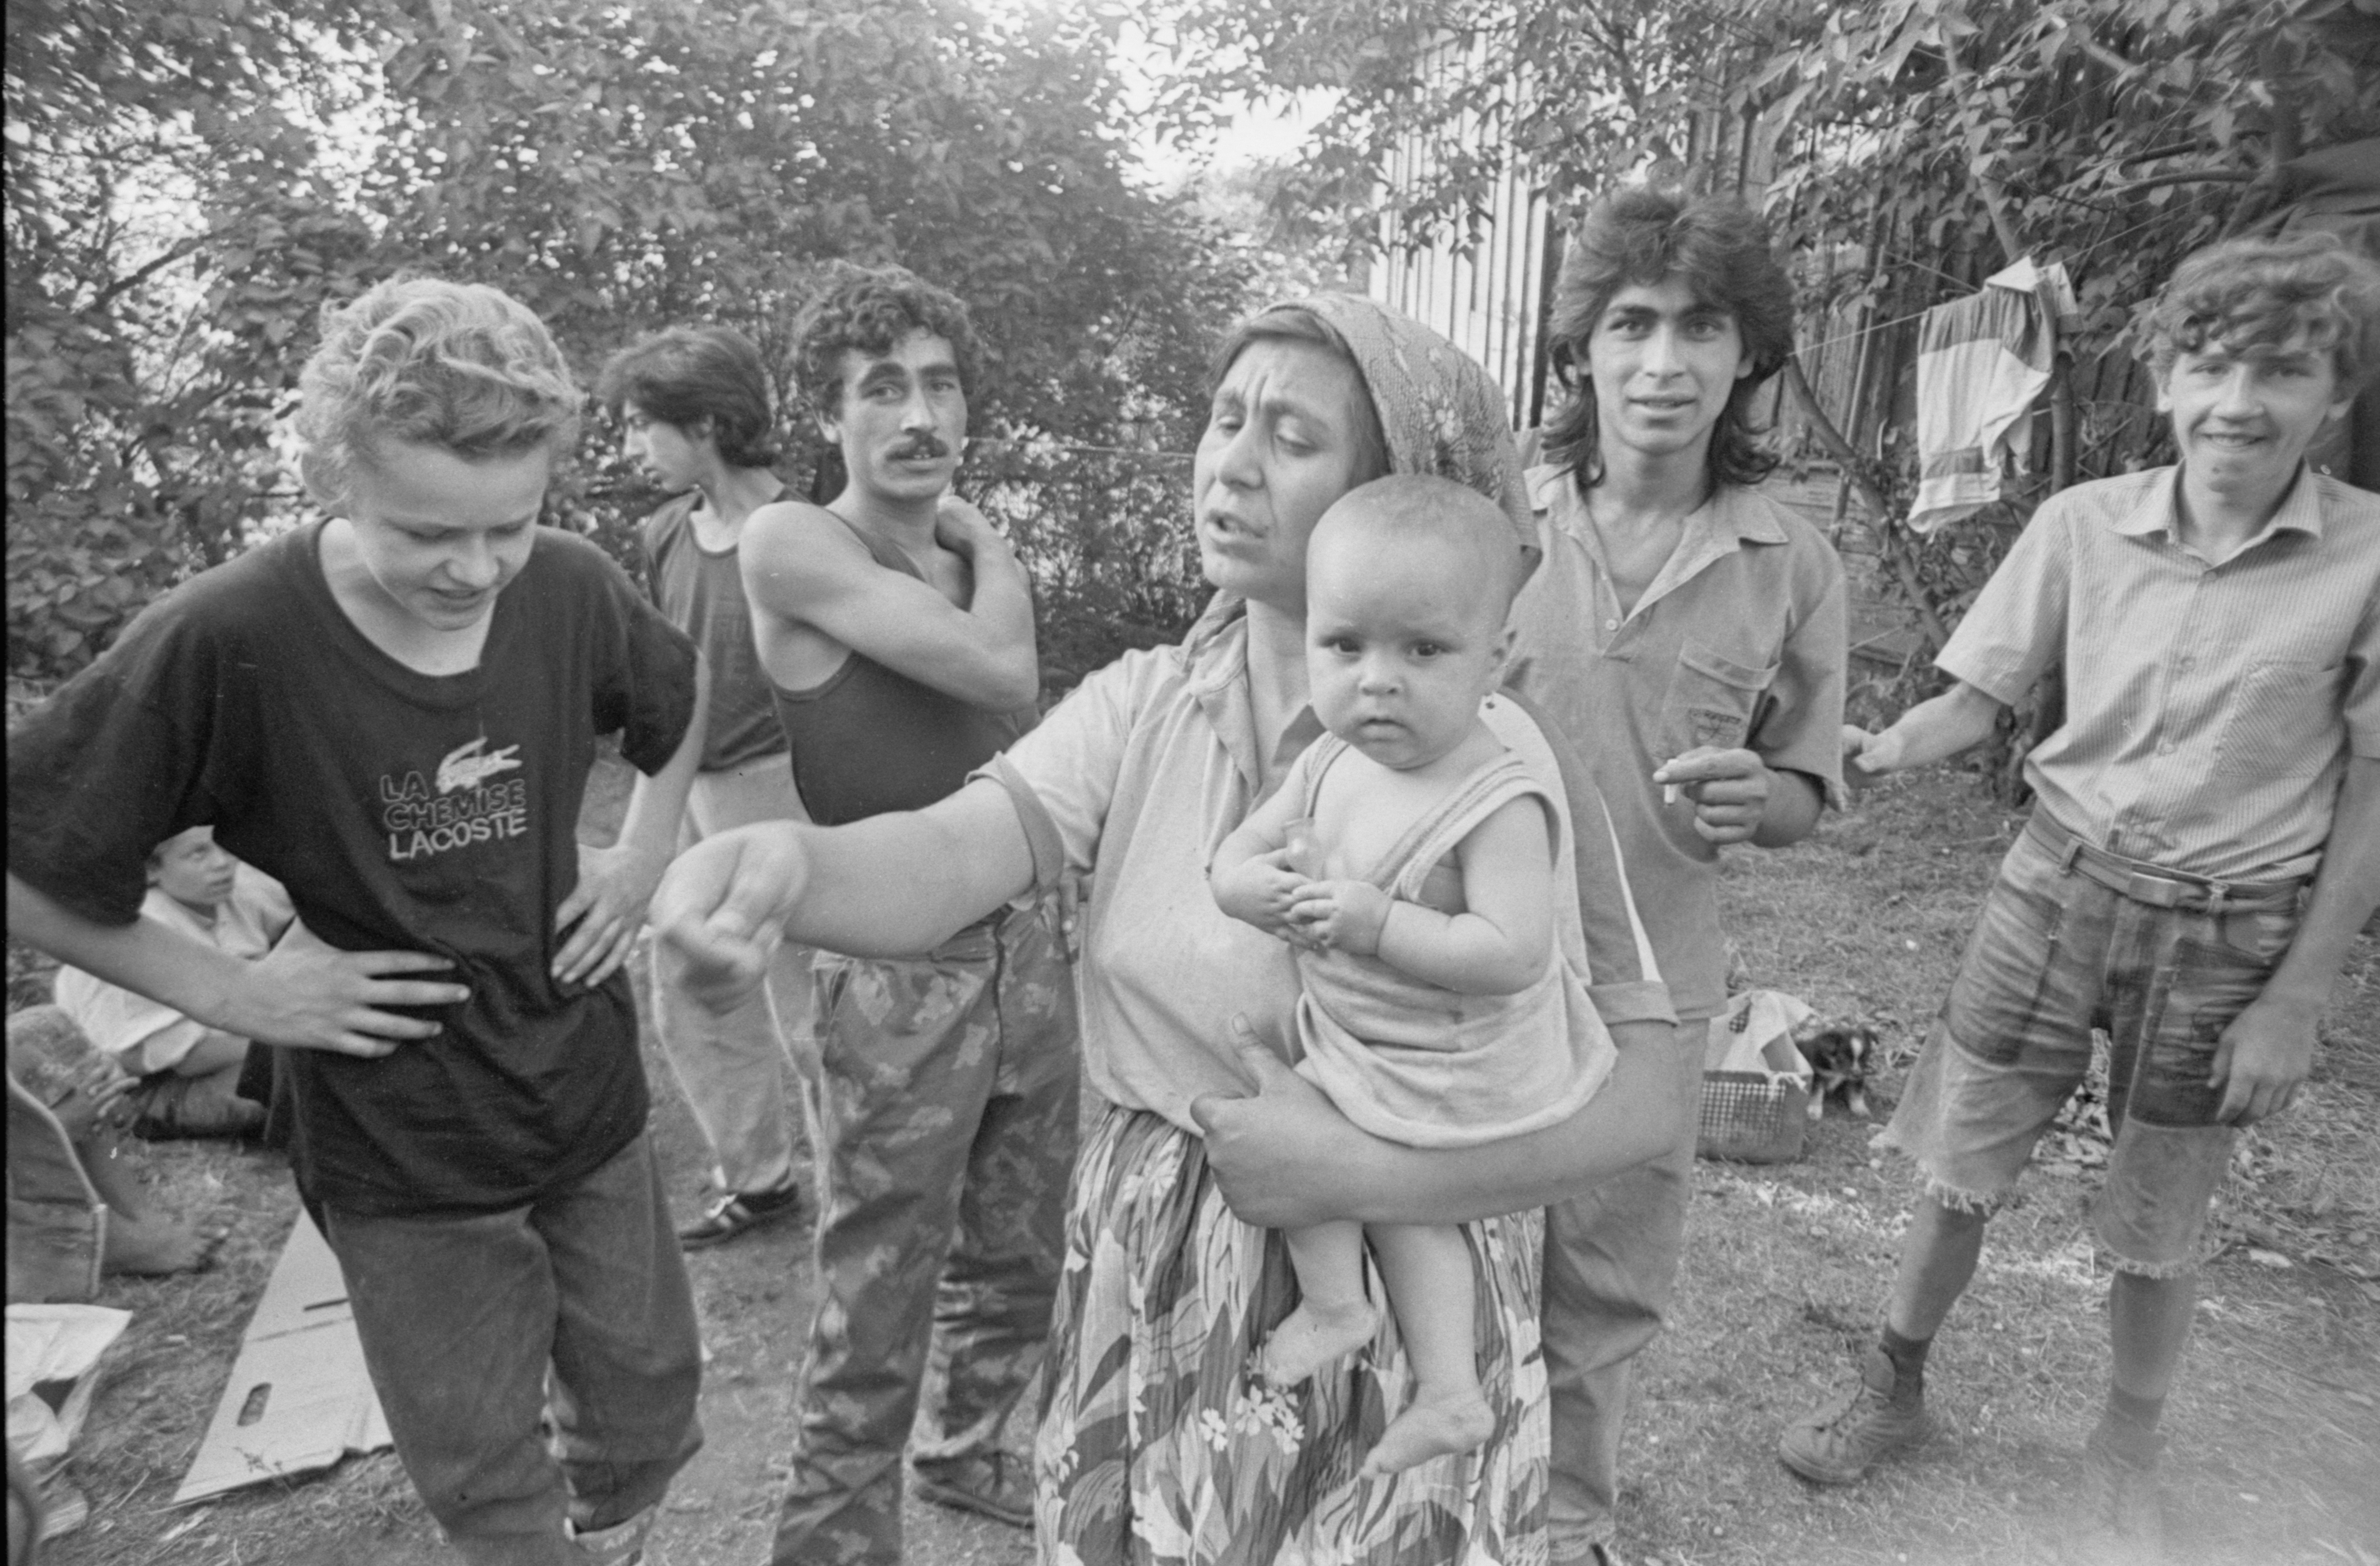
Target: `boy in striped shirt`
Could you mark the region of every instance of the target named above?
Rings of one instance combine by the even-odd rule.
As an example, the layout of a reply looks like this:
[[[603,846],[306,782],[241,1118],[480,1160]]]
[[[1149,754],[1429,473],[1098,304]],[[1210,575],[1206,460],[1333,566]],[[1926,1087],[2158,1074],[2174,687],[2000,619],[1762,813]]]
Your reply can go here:
[[[1989,735],[1999,711],[2061,662],[2068,686],[2066,721],[2024,762],[2037,807],[1992,889],[1949,998],[1883,1139],[1920,1163],[1926,1188],[1908,1228],[1880,1342],[1868,1350],[1858,1390],[1786,1430],[1779,1457],[1804,1478],[1843,1484],[1928,1434],[1921,1378],[1930,1340],[1973,1274],[1987,1217],[2008,1198],[2036,1139],[2089,1067],[2095,1027],[2112,1038],[2108,1105],[2116,1136],[2094,1225],[2112,1261],[2112,1378],[2106,1412],[2084,1446],[2094,1528],[2126,1560],[2159,1559],[2156,1425],[2192,1322],[2202,1230],[2237,1129],[2285,1110],[2310,1071],[2319,1014],[2355,935],[2380,903],[2380,499],[2305,467],[2305,449],[2380,365],[2380,270],[2325,236],[2225,242],[2185,260],[2146,320],[2147,353],[2180,455],[2178,466],[2079,485],[2044,503],[1937,661],[1957,683],[1877,734],[1845,731],[1857,771],[1872,776],[1946,758]]]

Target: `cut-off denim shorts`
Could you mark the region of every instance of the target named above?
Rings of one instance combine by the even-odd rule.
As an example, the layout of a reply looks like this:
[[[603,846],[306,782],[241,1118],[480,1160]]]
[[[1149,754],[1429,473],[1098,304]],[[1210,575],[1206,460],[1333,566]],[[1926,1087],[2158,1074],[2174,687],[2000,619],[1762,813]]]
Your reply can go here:
[[[2094,1215],[2095,1235],[2119,1269],[2155,1277],[2183,1275],[2197,1267],[2206,1211],[2228,1165],[2234,1129],[2214,1120],[2222,1095],[2208,1080],[2223,1030],[2261,992],[2297,933],[2302,895],[2166,908],[2138,900],[2082,872],[2063,830],[2043,822],[2025,831],[2009,853],[1974,929],[1952,989],[1879,1144],[1909,1154],[1925,1173],[1927,1196],[1953,1209],[1988,1213],[2007,1203],[2037,1139],[2089,1070],[2095,1027],[2111,1038],[2107,1111],[2116,1138]]]

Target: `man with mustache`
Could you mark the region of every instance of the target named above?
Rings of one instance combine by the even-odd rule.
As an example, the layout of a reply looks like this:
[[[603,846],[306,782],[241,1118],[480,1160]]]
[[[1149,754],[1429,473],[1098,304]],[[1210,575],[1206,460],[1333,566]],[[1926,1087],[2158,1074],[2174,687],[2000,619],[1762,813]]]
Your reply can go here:
[[[913,1456],[922,1497],[1029,1526],[1030,1477],[1002,1451],[1000,1429],[1036,1371],[1057,1282],[1076,1116],[1077,1038],[1069,975],[1053,906],[1029,897],[964,930],[923,959],[820,954],[816,1054],[798,1062],[818,1158],[820,1304],[797,1400],[797,1436],[772,1560],[889,1566],[901,1559],[902,1469],[931,1347],[947,1366]],[[838,449],[847,479],[831,503],[762,505],[747,519],[740,556],[758,650],[789,747],[794,777],[812,820],[830,826],[924,807],[946,795],[1034,722],[1039,675],[1027,579],[1012,549],[974,507],[947,493],[963,449],[980,350],[963,302],[902,269],[836,266],[796,323],[797,375],[822,435]]]

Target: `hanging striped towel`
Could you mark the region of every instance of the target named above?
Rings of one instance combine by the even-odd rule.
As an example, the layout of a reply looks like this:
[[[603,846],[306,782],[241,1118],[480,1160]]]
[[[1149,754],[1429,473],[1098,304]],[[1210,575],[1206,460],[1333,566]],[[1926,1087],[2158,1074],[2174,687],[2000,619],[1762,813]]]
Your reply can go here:
[[[1921,536],[2000,499],[2004,456],[2021,456],[2022,419],[2050,377],[2056,345],[2056,322],[2036,290],[2047,275],[2026,260],[1997,274],[1976,294],[1928,310],[1923,322],[1917,370],[1917,419],[1922,477],[1908,525]]]

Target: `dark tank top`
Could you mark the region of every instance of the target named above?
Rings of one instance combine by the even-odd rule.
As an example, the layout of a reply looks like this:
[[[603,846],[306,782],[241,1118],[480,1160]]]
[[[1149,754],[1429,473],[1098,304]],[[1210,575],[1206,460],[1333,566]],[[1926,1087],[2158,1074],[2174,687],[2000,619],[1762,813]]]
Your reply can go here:
[[[1033,726],[1037,714],[1031,707],[1005,714],[978,708],[907,677],[852,649],[842,666],[824,682],[795,692],[771,681],[776,710],[789,745],[795,784],[814,822],[838,826],[880,813],[921,808],[955,792],[970,773]],[[923,580],[922,574],[900,550],[851,528],[879,565]]]

